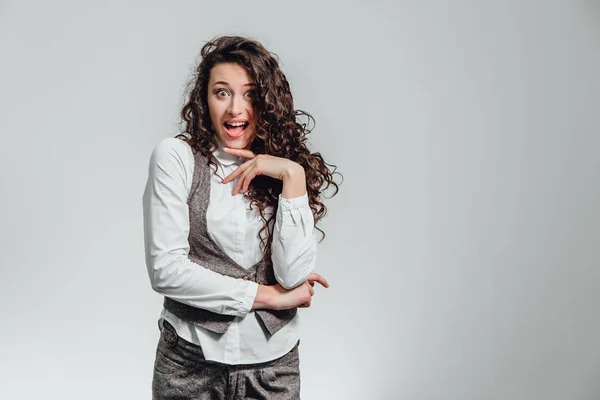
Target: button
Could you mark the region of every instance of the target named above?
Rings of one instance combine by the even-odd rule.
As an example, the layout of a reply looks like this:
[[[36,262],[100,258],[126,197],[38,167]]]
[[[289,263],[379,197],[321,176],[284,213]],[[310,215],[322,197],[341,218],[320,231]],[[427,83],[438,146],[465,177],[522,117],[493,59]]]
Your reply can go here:
[[[250,278],[248,276],[244,276],[243,278],[244,280],[248,280]]]

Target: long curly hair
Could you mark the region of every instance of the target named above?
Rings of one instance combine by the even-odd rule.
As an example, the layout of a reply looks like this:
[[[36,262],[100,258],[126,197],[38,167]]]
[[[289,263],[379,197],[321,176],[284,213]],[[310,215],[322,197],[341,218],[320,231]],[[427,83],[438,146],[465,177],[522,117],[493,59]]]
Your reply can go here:
[[[310,122],[314,128],[314,118],[309,114],[300,110],[295,110],[289,84],[274,55],[269,52],[257,41],[237,36],[222,36],[207,42],[201,50],[201,60],[188,87],[189,94],[181,112],[182,124],[182,132],[176,136],[189,144],[191,148],[206,157],[208,166],[214,167],[214,173],[217,173],[216,160],[212,153],[217,147],[217,138],[211,120],[208,105],[208,83],[211,69],[218,63],[236,63],[245,68],[256,85],[256,90],[253,106],[257,117],[254,137],[249,149],[256,154],[266,154],[289,159],[301,165],[305,170],[307,193],[316,228],[322,235],[321,242],[324,238],[326,233],[316,225],[327,213],[327,209],[321,200],[323,192],[332,186],[335,190],[331,197],[338,193],[339,187],[332,176],[339,173],[336,166],[326,163],[320,153],[311,153],[306,144],[307,136],[311,131]],[[271,246],[273,238],[273,227],[278,206],[278,197],[282,191],[283,184],[281,180],[258,174],[251,182],[248,191],[244,194],[250,201],[250,207],[257,206],[264,224],[259,233],[263,260],[271,266]],[[272,213],[265,213],[265,209],[270,206],[274,209]],[[262,235],[265,229],[268,231],[265,239]],[[299,118],[306,118],[306,122],[300,123]]]

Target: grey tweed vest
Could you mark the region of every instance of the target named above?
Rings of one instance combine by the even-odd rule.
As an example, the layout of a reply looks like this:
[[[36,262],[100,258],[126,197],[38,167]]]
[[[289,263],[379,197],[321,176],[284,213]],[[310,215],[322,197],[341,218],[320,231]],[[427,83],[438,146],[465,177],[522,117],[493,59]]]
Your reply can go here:
[[[195,162],[192,184],[188,200],[190,227],[188,239],[190,250],[188,256],[189,260],[197,264],[199,268],[206,267],[220,274],[240,279],[251,280],[264,285],[273,285],[277,283],[272,267],[261,261],[247,269],[243,268],[230,258],[212,239],[207,232],[206,213],[210,197],[210,183],[212,171],[207,163],[207,159],[199,152],[193,150]],[[184,304],[165,296],[164,307],[173,314],[182,319],[217,333],[225,333],[235,317],[216,313]],[[254,314],[268,334],[272,335],[287,324],[296,314],[297,308],[283,310],[277,310],[263,309],[255,310]]]

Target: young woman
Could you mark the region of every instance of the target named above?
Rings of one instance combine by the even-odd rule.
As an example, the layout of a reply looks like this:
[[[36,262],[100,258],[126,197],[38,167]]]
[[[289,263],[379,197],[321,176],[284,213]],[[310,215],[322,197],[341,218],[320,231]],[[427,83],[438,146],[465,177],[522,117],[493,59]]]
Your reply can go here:
[[[148,179],[143,198],[146,265],[153,289],[165,297],[159,324],[161,334],[156,353],[152,390],[154,399],[298,399],[300,394],[298,308],[310,307],[315,282],[327,288],[328,282],[314,271],[318,228],[316,224],[327,212],[321,200],[322,191],[333,185],[337,194],[338,186],[332,178],[334,172],[318,153],[311,153],[306,146],[307,127],[296,119],[309,114],[295,110],[289,85],[276,60],[259,42],[240,37],[225,36],[208,42],[203,48],[189,97],[182,110],[183,134],[160,141],[151,155]]]

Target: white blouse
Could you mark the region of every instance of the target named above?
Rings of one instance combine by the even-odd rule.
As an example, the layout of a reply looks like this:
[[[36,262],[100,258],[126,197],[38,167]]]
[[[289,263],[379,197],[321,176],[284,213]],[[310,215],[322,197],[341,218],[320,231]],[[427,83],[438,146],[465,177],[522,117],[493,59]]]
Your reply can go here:
[[[225,334],[218,334],[182,320],[165,309],[160,313],[159,324],[163,319],[171,323],[183,339],[201,346],[206,359],[227,364],[248,364],[269,361],[285,355],[299,340],[299,314],[271,337],[265,333],[251,308],[258,289],[258,283],[225,276],[188,260],[189,210],[187,205],[194,169],[194,157],[189,144],[177,138],[167,138],[158,143],[150,158],[148,178],[143,197],[144,233],[146,265],[152,287],[156,292],[185,304],[236,317]],[[249,210],[249,201],[241,193],[230,195],[237,180],[224,184],[220,180],[231,173],[246,160],[224,152],[221,142],[214,153],[218,163],[218,177],[211,173],[210,199],[207,211],[207,229],[212,239],[229,256],[242,267],[249,268],[261,259],[259,232],[263,225],[258,209]],[[312,212],[309,206],[307,194],[291,199],[280,197],[273,234],[272,258],[275,275],[279,283],[286,288],[292,288],[304,282],[315,268],[317,238]],[[273,212],[270,206],[265,212]]]

